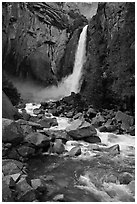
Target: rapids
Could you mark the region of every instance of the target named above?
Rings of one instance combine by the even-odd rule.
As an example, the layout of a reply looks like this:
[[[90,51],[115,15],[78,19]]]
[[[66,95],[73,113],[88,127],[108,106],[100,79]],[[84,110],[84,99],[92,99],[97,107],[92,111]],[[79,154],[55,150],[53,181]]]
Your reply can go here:
[[[29,174],[31,178],[45,178],[47,185],[47,193],[42,196],[41,201],[53,201],[55,196],[59,196],[63,197],[63,201],[68,202],[135,202],[134,182],[130,182],[133,184],[128,184],[121,179],[123,175],[127,175],[126,178],[130,178],[135,179],[135,137],[128,135],[118,135],[110,133],[102,133],[97,130],[97,134],[101,139],[101,144],[92,144],[82,141],[67,141],[65,145],[66,151],[70,151],[73,147],[79,146],[81,149],[81,155],[74,157],[68,157],[65,152],[61,155],[52,154],[43,154],[43,156],[33,158],[28,162],[29,166]],[[61,117],[56,117],[59,124],[60,125],[50,128],[52,131],[63,130],[71,124],[71,120]],[[120,146],[120,154],[113,155],[106,150],[117,144]],[[32,111],[31,114],[33,114],[33,108],[36,107],[36,103],[32,108],[30,104],[26,104],[26,109],[28,112]]]

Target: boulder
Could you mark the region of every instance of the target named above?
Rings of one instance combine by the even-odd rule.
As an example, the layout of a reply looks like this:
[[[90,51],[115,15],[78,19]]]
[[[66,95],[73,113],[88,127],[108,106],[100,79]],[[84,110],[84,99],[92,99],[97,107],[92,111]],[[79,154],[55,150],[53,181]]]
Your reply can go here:
[[[23,146],[20,146],[17,150],[20,156],[21,155],[23,157],[29,157],[33,155],[34,155],[35,151],[35,149],[31,147],[25,145],[21,145]]]
[[[92,136],[84,138],[84,142],[85,141],[89,143],[100,143],[101,141],[101,139],[97,136]]]
[[[120,184],[126,184],[126,185],[130,183],[133,179],[133,175],[127,172],[124,172],[120,174],[119,178]]]
[[[93,108],[89,108],[87,112],[87,115],[90,119],[96,116],[97,113]]]
[[[52,136],[52,138],[57,139],[61,139],[63,143],[66,143],[70,138],[67,133],[66,131],[62,130],[56,130],[58,131],[53,131]]]
[[[10,175],[6,175],[8,176],[4,176],[2,179],[2,181],[6,181],[5,182],[8,186],[10,188],[14,188],[16,185],[15,181],[13,179]]]
[[[107,130],[106,126],[102,126],[97,129],[101,132],[106,132]]]
[[[90,123],[96,127],[98,127],[102,125],[105,121],[104,117],[100,114],[102,113],[99,113],[95,116],[97,117],[92,118],[92,123]]]
[[[74,114],[74,112],[73,111],[69,111],[66,115],[67,118],[72,118]]]
[[[75,115],[74,115],[73,119],[75,120],[82,117],[84,115],[80,112],[78,113]]]
[[[65,151],[65,148],[63,144],[61,139],[56,139],[53,145],[52,150],[54,153],[61,154]]]
[[[30,119],[30,115],[27,113],[25,108],[21,110],[23,112],[21,114],[24,120],[27,121]]]
[[[73,157],[74,156],[79,156],[81,153],[81,148],[79,147],[73,147],[69,152],[69,156]]]
[[[2,171],[4,175],[9,175],[19,173],[22,171],[23,167],[23,163],[20,162],[16,160],[10,159],[6,159],[2,161]]]
[[[33,110],[33,114],[38,115],[42,113],[43,114],[46,112],[40,108],[37,108]]]
[[[14,148],[11,148],[8,152],[6,156],[8,157],[5,157],[9,159],[20,160],[20,156],[16,149],[17,148],[12,147]]]
[[[107,128],[107,132],[113,132],[117,130],[117,126],[113,125],[109,125],[105,128]]]
[[[44,180],[40,179],[32,179],[31,181],[31,185],[33,189],[40,191],[42,191],[46,190],[46,184]]]
[[[2,141],[6,143],[8,143],[8,142],[16,144],[21,142],[22,141],[24,137],[23,135],[23,131],[19,124],[16,122],[12,120],[3,118],[2,121]]]
[[[82,124],[82,120],[78,119],[74,120],[73,120],[70,126],[69,125],[66,129],[67,132],[72,130],[76,130],[78,128],[80,128],[78,127]]]
[[[130,127],[130,129],[128,131],[128,132],[131,136],[135,136],[135,126],[134,126]]]
[[[50,128],[52,126],[57,126],[58,124],[57,119],[55,118],[43,118],[45,119],[40,119],[38,122],[39,125],[40,123],[41,127],[46,128]]]
[[[24,140],[28,143],[31,144],[32,144],[38,147],[43,147],[48,146],[50,142],[50,138],[47,136],[38,132],[33,132],[35,133],[31,133],[26,136]]]
[[[35,200],[36,199],[35,196],[35,192],[33,188],[29,185],[26,179],[27,178],[22,178],[17,182],[16,187],[16,189],[18,193],[17,197],[17,201],[20,202],[31,202]]]
[[[63,202],[64,200],[64,194],[59,194],[57,195],[53,198],[54,203],[55,202]]]
[[[134,118],[131,116],[124,113],[120,111],[119,110],[116,114],[115,118],[117,121],[118,122],[122,122],[121,127],[121,128],[125,130],[129,130],[131,126],[135,125],[134,124]]]
[[[16,118],[20,118],[21,116],[18,112],[18,111],[12,104],[10,100],[3,91],[2,94],[2,117],[5,118],[14,120]]]
[[[5,181],[4,179],[2,182],[2,201],[5,202],[14,202],[13,196],[10,189],[8,185]]]
[[[86,127],[75,129],[77,130],[72,130],[67,132],[72,138],[77,140],[82,139],[89,137],[95,136],[97,133],[96,129],[92,126],[88,127]]]
[[[15,183],[18,182],[22,174],[21,171],[20,173],[12,174],[10,176],[14,181]]]
[[[135,195],[135,180],[131,181],[128,185],[129,190]]]

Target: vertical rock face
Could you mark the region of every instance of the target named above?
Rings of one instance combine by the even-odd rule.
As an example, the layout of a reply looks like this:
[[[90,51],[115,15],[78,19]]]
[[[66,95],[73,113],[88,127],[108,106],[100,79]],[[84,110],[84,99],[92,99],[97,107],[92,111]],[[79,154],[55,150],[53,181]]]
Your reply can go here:
[[[61,61],[64,56],[67,43],[69,42],[70,34],[73,35],[73,31],[80,26],[86,21],[86,18],[79,13],[77,15],[78,23],[76,23],[75,16],[72,18],[67,11],[63,10],[63,4],[59,3],[32,3],[26,2],[18,3],[12,2],[10,3],[3,3],[3,67],[4,69],[14,75],[27,77],[28,76],[33,76],[33,77],[46,85],[55,84],[56,82],[56,77],[55,75],[61,64],[60,60]]]
[[[126,109],[134,109],[134,85],[135,69],[134,64],[135,56],[134,58],[135,49],[134,51],[135,37],[135,3],[121,2],[117,2],[113,3],[100,3],[98,7],[97,14],[90,20],[88,29],[87,40],[87,58],[86,63],[84,68],[85,72],[84,79],[81,91],[86,97],[90,102],[99,107],[105,104],[107,107],[113,103],[117,104],[120,100],[122,102],[119,105]]]

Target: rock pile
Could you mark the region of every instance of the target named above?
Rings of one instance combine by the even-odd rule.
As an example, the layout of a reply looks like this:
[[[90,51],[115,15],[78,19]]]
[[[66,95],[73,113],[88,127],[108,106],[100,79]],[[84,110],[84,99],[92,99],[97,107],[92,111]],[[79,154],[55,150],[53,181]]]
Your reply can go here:
[[[28,159],[41,154],[53,153],[58,155],[63,154],[67,156],[73,157],[81,155],[82,150],[80,146],[74,145],[74,147],[69,150],[65,150],[65,144],[70,141],[79,140],[91,143],[101,143],[101,139],[97,135],[97,129],[101,132],[128,133],[133,136],[135,129],[133,117],[120,111],[110,110],[95,110],[92,106],[88,106],[78,93],[77,95],[72,93],[70,97],[66,97],[59,101],[41,103],[41,107],[33,110],[34,116],[29,115],[25,121],[27,112],[26,114],[24,107],[19,110],[23,110],[21,115],[23,119],[13,120],[5,118],[2,119],[2,152],[3,162],[2,166],[3,174],[3,201],[9,202],[10,201],[28,202],[35,201],[39,201],[39,197],[46,191],[45,181],[40,179],[30,179],[28,175],[26,163]],[[68,117],[70,124],[65,130],[58,130],[53,128],[58,126],[58,122],[56,116],[61,116]],[[100,152],[104,151],[114,155],[119,154],[120,150],[118,145],[116,145],[111,148],[99,149],[98,146],[93,148]]]

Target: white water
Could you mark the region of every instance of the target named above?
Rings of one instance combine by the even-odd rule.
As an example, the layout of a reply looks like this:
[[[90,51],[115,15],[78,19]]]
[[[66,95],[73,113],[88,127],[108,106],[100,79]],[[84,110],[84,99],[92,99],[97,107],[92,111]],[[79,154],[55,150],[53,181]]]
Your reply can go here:
[[[72,75],[69,76],[64,82],[64,83],[69,89],[69,95],[72,92],[78,93],[80,89],[80,80],[82,75],[82,71],[83,65],[85,61],[86,44],[86,37],[87,29],[88,25],[86,25],[83,29],[83,30],[80,35],[77,51],[75,57],[75,62]]]
[[[75,61],[73,71],[73,73],[67,77],[63,78],[61,83],[57,86],[52,86],[45,88],[39,85],[34,83],[33,81],[29,79],[21,80],[13,78],[11,80],[16,88],[18,89],[19,93],[21,93],[21,97],[28,102],[36,102],[38,103],[42,101],[54,100],[58,100],[65,96],[67,96],[71,94],[71,92],[73,92],[78,93],[81,87],[80,81],[82,74],[82,69],[85,61],[86,43],[86,36],[88,24],[83,29],[80,35],[80,36],[76,53],[75,57]]]

